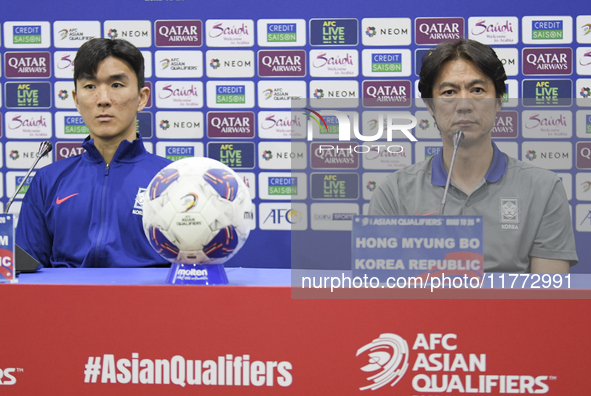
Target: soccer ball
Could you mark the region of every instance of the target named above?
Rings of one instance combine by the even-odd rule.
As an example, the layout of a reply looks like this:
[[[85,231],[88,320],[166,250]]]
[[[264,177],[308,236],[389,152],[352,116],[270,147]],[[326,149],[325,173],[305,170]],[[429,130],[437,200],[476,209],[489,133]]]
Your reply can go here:
[[[213,264],[223,263],[231,257],[242,247],[250,232],[250,223],[253,216],[252,204],[247,188],[241,178],[230,168],[218,161],[208,158],[195,157],[178,160],[164,168],[154,177],[144,194],[143,215],[143,225],[144,231],[152,247],[164,258],[174,263],[187,264]]]

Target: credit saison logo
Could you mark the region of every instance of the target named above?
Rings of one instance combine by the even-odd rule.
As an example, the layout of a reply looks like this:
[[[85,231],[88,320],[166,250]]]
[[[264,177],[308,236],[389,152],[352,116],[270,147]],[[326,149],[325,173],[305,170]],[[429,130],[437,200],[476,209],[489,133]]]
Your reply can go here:
[[[425,160],[429,159],[434,156],[440,153],[442,149],[442,147],[440,146],[426,146],[424,149]]]
[[[131,353],[131,359],[125,358],[116,359],[114,354],[105,354],[101,356],[90,356],[84,367],[84,383],[139,384],[172,384],[184,387],[188,385],[193,386],[205,385],[210,386],[264,386],[271,387],[276,386],[287,387],[292,384],[293,378],[291,371],[293,367],[289,361],[263,361],[251,360],[250,355],[234,356],[230,354],[219,356],[214,360],[198,360],[186,359],[178,354],[169,359],[139,359],[139,353]]]
[[[216,88],[216,103],[246,103],[245,94],[245,85],[217,85]]]
[[[298,177],[268,177],[268,194],[271,196],[294,196],[298,194]]]
[[[232,168],[254,168],[254,143],[210,143],[208,145],[208,157],[219,161]]]
[[[85,135],[89,134],[89,129],[85,124],[81,116],[65,116],[64,119],[64,134],[81,134]]]
[[[284,23],[280,24],[270,23],[267,26],[267,33],[266,37],[268,43],[285,42],[297,42],[297,25],[294,23]]]
[[[197,47],[202,45],[202,22],[198,20],[183,20],[177,21],[163,20],[155,21],[156,42],[156,46],[162,47],[187,46]]]
[[[311,45],[357,45],[358,41],[358,21],[355,19],[312,19],[310,22],[310,37]]]
[[[5,72],[7,78],[41,78],[50,76],[50,67],[49,69],[50,56],[49,52],[7,52],[5,55]]]
[[[13,44],[42,44],[42,29],[40,25],[25,25],[23,26],[13,26],[13,33],[12,37],[13,41]]]
[[[28,190],[31,184],[33,177],[34,176],[29,176],[26,180],[21,188],[18,192],[19,195],[25,195]],[[15,176],[15,186],[19,186],[23,181],[24,180],[24,176]],[[1,376],[0,379],[0,384],[2,384],[1,380]]]
[[[563,26],[564,22],[561,20],[532,20],[532,40],[548,39],[555,40],[553,39],[559,40],[563,39],[564,35]]]
[[[402,54],[398,53],[391,54],[373,53],[371,56],[371,68],[372,72],[402,72]]]
[[[175,161],[185,158],[195,157],[195,151],[194,147],[186,146],[167,146],[165,152],[165,157],[170,160]]]
[[[563,74],[567,75],[572,73],[572,61],[573,57],[571,48],[525,48],[523,51],[523,75],[534,75]]]
[[[492,374],[488,368],[489,353],[467,353],[461,352],[458,335],[453,333],[418,333],[411,348],[406,340],[397,334],[383,333],[377,338],[357,350],[356,356],[362,372],[367,375],[365,384],[358,389],[363,390],[376,390],[386,386],[391,387],[396,385],[407,376],[413,376],[409,379],[415,392],[434,394],[456,392],[474,394],[506,393],[525,394],[544,394],[550,391],[549,381],[556,376],[511,373],[503,374],[496,371]]]

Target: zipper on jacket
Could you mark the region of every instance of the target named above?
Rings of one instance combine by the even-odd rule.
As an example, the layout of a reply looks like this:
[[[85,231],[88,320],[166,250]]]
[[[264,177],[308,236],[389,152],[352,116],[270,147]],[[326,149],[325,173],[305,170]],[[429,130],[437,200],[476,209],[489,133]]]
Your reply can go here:
[[[105,167],[105,171],[104,176],[102,190],[100,208],[100,225],[95,247],[94,263],[94,267],[99,267],[100,261],[100,253],[101,241],[104,228],[105,216],[106,193],[107,187],[108,178],[110,169],[110,165],[107,163]]]

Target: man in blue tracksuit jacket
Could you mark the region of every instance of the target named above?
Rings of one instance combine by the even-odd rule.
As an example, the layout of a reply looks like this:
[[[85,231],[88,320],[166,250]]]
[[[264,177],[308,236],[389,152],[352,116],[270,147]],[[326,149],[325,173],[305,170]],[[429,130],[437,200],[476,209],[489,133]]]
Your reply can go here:
[[[141,51],[125,40],[93,39],[80,47],[76,56],[74,77],[75,87],[73,95],[77,108],[90,132],[90,136],[84,142],[85,153],[56,162],[41,169],[37,172],[23,201],[16,233],[16,243],[46,267],[142,267],[168,264],[149,244],[143,232],[142,221],[143,193],[154,176],[171,161],[147,152],[136,132],[136,114],[143,109],[149,97],[149,88],[144,87],[144,65]]]

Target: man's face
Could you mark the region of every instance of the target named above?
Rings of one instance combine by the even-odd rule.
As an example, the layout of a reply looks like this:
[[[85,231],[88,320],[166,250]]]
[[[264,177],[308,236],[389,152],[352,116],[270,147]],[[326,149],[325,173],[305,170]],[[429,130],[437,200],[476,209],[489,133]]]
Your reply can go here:
[[[496,97],[494,84],[492,80],[484,74],[472,63],[463,59],[459,59],[443,64],[433,87],[433,103],[429,108],[430,113],[434,117],[441,132],[443,140],[451,144],[453,131],[462,130],[465,136],[462,145],[464,147],[477,143],[484,139],[490,139],[490,132],[494,126],[496,113],[501,109],[501,100]]]
[[[128,63],[117,58],[109,57],[99,63],[96,75],[92,77],[86,77],[76,81],[77,90],[72,94],[77,108],[90,132],[91,138],[105,142],[113,140],[134,140],[136,135],[136,118],[137,112],[142,110],[147,102],[149,93],[149,89],[145,87],[138,91],[138,81],[135,73]]]

